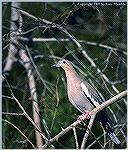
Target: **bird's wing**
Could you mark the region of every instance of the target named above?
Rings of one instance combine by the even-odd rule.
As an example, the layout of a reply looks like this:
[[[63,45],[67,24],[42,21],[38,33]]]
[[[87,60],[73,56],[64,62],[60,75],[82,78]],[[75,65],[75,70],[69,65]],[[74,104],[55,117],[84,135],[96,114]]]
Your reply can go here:
[[[81,86],[82,90],[83,91],[85,95],[93,106],[96,107],[100,104],[102,103],[102,101],[95,89],[89,84],[86,82],[81,82]]]
[[[104,129],[110,137],[116,144],[120,144],[120,140],[118,139],[113,131],[113,123],[112,121],[107,114],[105,110],[102,110],[102,112],[101,110],[97,116],[96,120],[99,122],[101,122],[102,125]],[[100,103],[101,105],[102,101],[100,97],[94,88],[86,82],[81,82],[81,87],[85,95],[90,102],[94,107],[97,107]]]

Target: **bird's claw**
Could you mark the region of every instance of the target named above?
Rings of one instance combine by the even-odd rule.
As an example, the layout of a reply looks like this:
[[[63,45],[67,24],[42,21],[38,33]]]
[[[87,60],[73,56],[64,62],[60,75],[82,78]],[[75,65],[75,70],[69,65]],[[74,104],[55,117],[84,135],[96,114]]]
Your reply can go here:
[[[85,113],[84,113],[78,117],[77,121],[81,122],[79,121],[83,120],[87,118],[88,119],[89,119],[93,113],[92,111],[85,111]]]

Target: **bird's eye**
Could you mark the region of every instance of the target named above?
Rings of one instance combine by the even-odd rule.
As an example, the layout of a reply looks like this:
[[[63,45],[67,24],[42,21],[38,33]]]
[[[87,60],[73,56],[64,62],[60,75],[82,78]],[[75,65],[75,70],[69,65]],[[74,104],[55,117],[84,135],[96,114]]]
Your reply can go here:
[[[64,65],[66,62],[67,61],[63,61]]]

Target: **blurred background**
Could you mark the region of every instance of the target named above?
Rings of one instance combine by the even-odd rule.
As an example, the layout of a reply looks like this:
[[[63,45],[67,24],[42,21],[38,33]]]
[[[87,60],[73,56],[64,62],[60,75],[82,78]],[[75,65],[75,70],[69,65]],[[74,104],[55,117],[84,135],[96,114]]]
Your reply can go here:
[[[29,77],[33,76],[34,89],[37,97],[36,99],[36,103],[38,107],[38,114],[40,122],[40,127],[44,135],[49,139],[57,134],[76,120],[80,114],[70,103],[67,96],[65,75],[63,70],[50,67],[59,61],[63,57],[73,62],[76,70],[83,79],[87,81],[96,88],[103,101],[107,100],[112,97],[127,89],[127,59],[127,3],[87,3],[55,2],[24,2],[18,3],[2,2],[2,44],[3,48],[2,55],[3,79],[2,93],[3,97],[2,106],[2,147],[5,149],[33,149],[32,143],[36,147],[36,142],[35,129],[31,122],[27,119],[15,99],[16,98],[23,107],[27,114],[32,118],[35,113],[33,107],[33,96]],[[103,131],[100,125],[95,122],[93,126],[87,142],[85,148],[92,149],[100,149],[102,144],[107,148],[118,148],[122,149],[126,148],[127,140],[126,136],[127,132],[126,127],[127,123],[126,118],[127,111],[126,106],[126,98],[122,98],[122,99],[108,107],[107,111],[114,123],[115,131],[122,144],[118,145],[114,145],[110,140],[108,143],[104,144],[103,135]],[[71,130],[46,148],[55,148],[68,149],[77,147],[73,131]],[[85,133],[88,121],[85,121],[85,124],[83,123],[76,127],[76,132],[78,139],[78,145],[80,146]],[[27,136],[26,139],[21,133]],[[28,142],[27,137],[31,142]],[[96,141],[97,138],[99,142]]]

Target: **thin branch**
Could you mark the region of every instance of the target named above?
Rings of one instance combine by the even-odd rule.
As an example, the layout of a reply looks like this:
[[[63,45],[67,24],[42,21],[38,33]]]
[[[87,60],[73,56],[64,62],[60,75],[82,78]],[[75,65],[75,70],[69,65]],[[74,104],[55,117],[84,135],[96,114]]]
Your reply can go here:
[[[108,54],[107,58],[104,62],[105,65],[103,69],[102,68],[102,72],[104,72],[108,66],[111,55],[113,51],[113,49],[110,49],[109,53]],[[107,51],[109,50],[108,48]]]
[[[108,45],[106,45],[99,43],[93,42],[82,40],[78,40],[79,43],[83,43],[89,45],[96,46],[106,49],[110,49],[111,50],[112,49],[114,51],[118,51],[124,54],[125,55],[127,55],[127,52],[119,50],[118,48],[112,47]],[[34,42],[58,42],[58,39],[54,38],[32,38],[31,40]],[[30,39],[25,37],[19,36],[18,35],[18,39],[25,41],[29,41]],[[68,42],[71,40],[64,38],[60,38],[59,41],[64,42]],[[21,33],[20,35],[22,35]]]
[[[18,9],[20,13],[24,15],[37,21],[42,21],[46,24],[51,24],[53,23],[45,19],[38,18],[33,15],[32,15],[29,13],[23,10],[16,8]]]
[[[83,48],[79,41],[72,35],[64,28],[61,26],[56,24],[56,27],[59,29],[69,37],[69,39],[71,39],[73,41],[80,51],[83,51]]]
[[[2,115],[10,115],[19,116],[23,116],[25,114],[23,113],[16,113],[6,112],[2,112]]]
[[[43,84],[46,88],[46,90],[47,88],[49,92],[53,95],[54,95],[53,91],[48,87],[45,81],[42,77],[37,67],[34,62],[29,50],[27,45],[26,44],[26,49],[28,53],[29,59],[28,57],[29,61],[29,64],[31,62],[39,78]]]
[[[15,96],[13,93],[13,92],[6,78],[5,76],[5,78],[6,82],[8,86],[12,96],[11,100],[12,99],[14,99],[16,103],[17,103],[19,107],[23,112],[23,113],[25,116],[31,123],[40,134],[47,142],[49,140],[45,137],[44,133],[43,135],[40,129],[30,116],[28,114],[23,107],[19,101]]]
[[[79,41],[71,34],[64,28],[60,25],[55,23],[53,23],[47,20],[39,18],[37,18],[34,16],[30,14],[29,13],[22,10],[19,10],[20,12],[28,16],[28,17],[32,17],[31,18],[36,20],[41,21],[48,26],[49,25],[53,28],[58,28],[58,29],[69,37],[69,39],[71,39],[78,48],[80,51],[89,62],[90,62],[91,66],[97,69],[97,73],[100,74],[101,78],[102,76],[106,82],[110,83],[109,79],[108,78],[100,69],[101,68],[98,68],[93,60],[86,52],[83,48]],[[112,85],[113,90],[117,93],[119,93],[118,89],[114,86],[116,85]]]
[[[76,149],[79,149],[78,138],[77,140],[76,128],[74,126],[73,130],[75,141],[76,145]]]
[[[95,115],[103,109],[107,107],[120,99],[126,96],[128,91],[126,91],[128,90],[124,91],[115,96],[108,100],[102,103],[102,104],[95,108],[91,111],[94,116],[95,113]],[[49,142],[44,145],[43,144],[43,148],[47,148],[47,146],[51,144],[55,141],[56,141],[66,133],[72,129],[73,128],[80,124],[82,121],[82,120],[78,121],[80,122],[76,121],[66,128],[61,131],[60,133],[55,136],[50,140],[49,141]],[[86,116],[83,120],[86,120],[87,119]]]
[[[51,125],[50,130],[52,130],[54,125],[56,116],[58,109],[57,109],[60,101],[58,89],[59,78],[57,78],[56,87],[56,92],[55,90],[56,95],[56,99],[57,99],[56,105],[53,115],[53,117]]]
[[[87,59],[91,64],[91,66],[97,69],[97,73],[100,74],[101,78],[103,78],[107,83],[112,84],[112,86],[113,90],[117,93],[119,93],[119,90],[117,89],[113,83],[114,82],[111,82],[108,78],[100,69],[101,68],[98,68],[92,58],[87,54],[85,50],[83,50],[82,45],[81,47],[80,41],[75,38],[74,36],[69,33],[68,32],[68,31],[63,28],[59,26],[58,28],[61,29],[62,33],[63,31],[68,37],[69,35],[69,37],[77,46],[80,51],[81,49],[81,51],[85,58],[87,58]],[[37,42],[43,42],[55,40],[54,38],[48,39],[37,38],[39,39],[36,38],[31,39],[35,42],[39,41]],[[111,52],[114,50],[118,51],[117,50],[116,48],[112,48],[112,47],[100,44],[98,45],[105,47],[109,48],[107,47],[111,48]],[[29,39],[21,37],[20,38],[25,40],[29,40]],[[59,39],[62,41],[63,41],[65,40],[63,39]],[[64,39],[67,41],[69,41],[68,39]],[[57,38],[56,40],[58,41]],[[90,43],[92,42],[87,42]]]
[[[19,133],[31,144],[34,149],[36,149],[36,148],[33,144],[23,132],[15,125],[7,120],[2,119],[3,121],[11,125],[17,130],[18,130]]]
[[[95,135],[91,130],[88,131],[90,131],[89,135],[90,134],[94,137],[96,142],[102,147],[100,148],[105,148],[103,146],[99,141]],[[88,129],[88,125],[85,124],[87,123],[82,122],[84,123],[84,127],[85,125]],[[87,132],[87,129],[86,130]],[[85,131],[85,133],[86,133],[86,132]]]
[[[81,145],[81,149],[84,149],[85,147],[85,145],[86,143],[90,132],[95,118],[95,114],[93,114],[90,119],[87,129],[85,134]]]
[[[104,134],[100,135],[99,137],[96,137],[98,138],[91,143],[91,144],[86,147],[86,149],[92,148],[90,147],[93,146],[98,140],[104,136]]]

